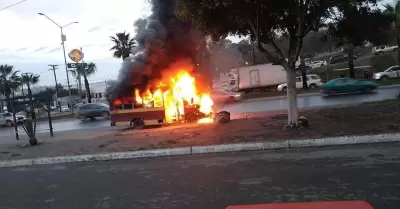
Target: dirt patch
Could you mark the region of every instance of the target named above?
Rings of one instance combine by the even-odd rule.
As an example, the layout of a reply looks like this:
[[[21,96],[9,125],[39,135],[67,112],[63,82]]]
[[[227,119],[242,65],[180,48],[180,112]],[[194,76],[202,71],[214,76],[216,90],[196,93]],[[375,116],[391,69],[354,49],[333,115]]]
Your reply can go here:
[[[351,135],[359,135],[400,132],[400,105],[397,103],[377,103],[373,104],[364,104],[356,106],[305,111],[300,114],[309,118],[309,128],[290,130],[282,130],[287,120],[287,115],[280,115],[233,120],[229,123],[223,125],[213,124],[202,125],[196,124],[185,124],[152,129],[140,130],[126,130],[114,135],[103,136],[99,138],[110,137],[119,142],[106,146],[110,148],[117,146],[120,148],[128,146],[131,150],[188,146],[206,145],[232,143],[275,140],[288,139],[318,138]]]

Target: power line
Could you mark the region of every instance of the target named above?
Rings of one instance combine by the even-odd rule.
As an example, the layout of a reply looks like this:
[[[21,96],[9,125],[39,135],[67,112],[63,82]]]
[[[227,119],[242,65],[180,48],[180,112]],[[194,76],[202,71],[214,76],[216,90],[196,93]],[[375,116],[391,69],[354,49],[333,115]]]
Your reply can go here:
[[[20,1],[16,3],[10,5],[0,9],[0,11],[2,11],[14,6],[15,6],[24,2],[28,0],[23,0],[21,1]]]

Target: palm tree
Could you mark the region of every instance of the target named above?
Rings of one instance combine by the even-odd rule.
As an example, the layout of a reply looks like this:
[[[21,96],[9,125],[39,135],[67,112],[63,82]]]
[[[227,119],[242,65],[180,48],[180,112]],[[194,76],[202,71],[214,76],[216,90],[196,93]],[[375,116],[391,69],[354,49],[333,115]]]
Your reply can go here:
[[[126,33],[125,31],[121,33],[115,33],[117,34],[113,37],[114,36],[110,36],[111,40],[112,41],[114,45],[110,50],[110,51],[114,51],[113,56],[116,58],[122,58],[123,60],[128,57],[131,53],[132,48],[135,47],[135,42],[133,38],[131,38],[129,33]]]
[[[96,64],[91,62],[92,63],[88,63],[85,67],[85,65],[80,65],[74,70],[70,71],[73,75],[75,77],[79,74],[83,76],[86,93],[88,101],[88,103],[91,103],[91,97],[90,88],[88,80],[89,79],[87,78],[96,73],[97,69],[97,68]]]
[[[385,13],[388,15],[392,18],[392,26],[391,30],[392,34],[395,34],[397,45],[399,49],[400,47],[400,0],[397,0],[395,5],[393,6],[389,4],[386,4],[385,7],[386,8]],[[400,49],[397,50],[397,55],[398,63],[400,63]]]
[[[26,85],[27,87],[29,100],[31,101],[32,98],[31,85],[34,85],[38,83],[39,81],[39,75],[35,75],[31,73],[25,73],[21,75],[20,82],[21,80],[22,85]]]
[[[7,104],[7,110],[10,111],[11,109],[10,95],[12,94],[13,88],[14,87],[12,83],[11,78],[16,77],[19,71],[14,71],[14,67],[11,65],[6,65],[0,65],[0,93],[5,96]]]
[[[23,86],[21,77],[15,74],[15,75],[10,76],[10,88],[13,99],[15,97],[15,93],[21,86],[22,88],[22,92],[23,90]]]

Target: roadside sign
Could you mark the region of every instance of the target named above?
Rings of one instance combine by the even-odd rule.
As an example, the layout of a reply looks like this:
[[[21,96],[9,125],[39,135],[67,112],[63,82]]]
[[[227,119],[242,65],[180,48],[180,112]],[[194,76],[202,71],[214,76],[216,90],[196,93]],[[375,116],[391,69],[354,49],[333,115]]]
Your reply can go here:
[[[79,66],[83,65],[85,68],[87,65],[87,63],[67,63],[67,68],[77,68]]]
[[[84,54],[78,49],[74,49],[70,51],[69,56],[71,60],[75,62],[79,62],[84,58]]]

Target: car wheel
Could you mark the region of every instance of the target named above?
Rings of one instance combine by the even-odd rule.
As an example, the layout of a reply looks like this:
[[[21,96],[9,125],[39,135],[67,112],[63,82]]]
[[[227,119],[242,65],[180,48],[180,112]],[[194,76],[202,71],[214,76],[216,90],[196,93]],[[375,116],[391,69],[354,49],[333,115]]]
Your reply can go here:
[[[110,117],[110,113],[108,112],[103,112],[102,114],[103,118],[108,120]]]
[[[385,81],[389,80],[389,77],[388,76],[384,76],[380,79],[383,81]]]
[[[310,84],[309,87],[311,89],[315,89],[319,87],[315,84]]]
[[[7,120],[5,125],[8,127],[12,127],[14,125],[12,121],[8,120]]]
[[[131,126],[135,129],[143,129],[145,126],[145,124],[143,120],[139,118],[134,119],[131,123]]]
[[[283,92],[287,92],[287,87],[283,87],[282,90]]]
[[[86,117],[82,115],[83,116],[79,116],[79,120],[84,121],[86,120]]]

